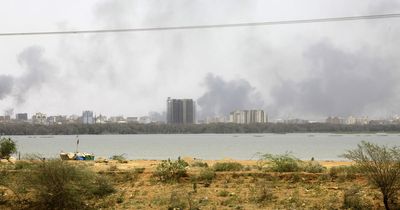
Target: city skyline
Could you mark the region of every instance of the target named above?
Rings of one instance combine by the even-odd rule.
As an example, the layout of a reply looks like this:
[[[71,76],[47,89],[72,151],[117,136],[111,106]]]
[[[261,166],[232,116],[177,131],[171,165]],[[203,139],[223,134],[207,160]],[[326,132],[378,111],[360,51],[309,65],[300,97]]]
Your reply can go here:
[[[64,114],[48,115],[42,112],[32,113],[4,113],[4,115],[0,115],[0,123],[27,122],[35,124],[46,124],[46,125],[71,123],[90,124],[117,123],[138,123],[142,124],[155,123],[178,124],[199,124],[222,123],[250,124],[255,123],[273,123],[296,124],[321,123],[332,124],[354,125],[355,124],[361,125],[374,124],[400,124],[400,115],[395,115],[385,118],[374,118],[367,115],[331,116],[326,116],[324,119],[318,120],[294,117],[280,118],[269,119],[267,111],[258,109],[242,110],[234,110],[225,116],[221,115],[209,116],[197,120],[196,104],[192,99],[174,99],[168,98],[167,103],[166,112],[173,110],[178,113],[171,113],[171,116],[167,113],[163,116],[151,116],[147,115],[137,116],[129,116],[123,115],[109,116],[98,114],[91,110],[84,110],[81,115],[76,114],[68,115]],[[185,107],[190,105],[193,104],[193,108]],[[182,115],[193,115],[189,118]],[[186,109],[188,112],[184,114]],[[192,108],[194,112],[190,111]]]
[[[367,115],[374,118],[387,118],[399,113],[400,87],[397,81],[400,79],[399,38],[400,27],[397,18],[387,19],[245,27],[123,33],[34,36],[0,36],[0,114],[14,107],[14,113],[25,112],[31,113],[44,112],[53,115],[64,113],[70,115],[88,109],[110,116],[125,115],[129,116],[162,115],[165,97],[180,98],[192,98],[198,102],[198,115],[200,120],[210,116],[225,116],[234,109],[264,109],[272,119],[298,118],[318,120],[324,120],[326,116],[360,116]],[[388,14],[400,11],[400,3],[394,0],[380,1],[366,0],[342,1],[330,0],[326,2],[311,0],[306,4],[295,0],[275,1],[217,1],[213,0],[182,2],[173,0],[164,2],[154,1],[100,1],[90,0],[71,5],[69,1],[40,0],[35,2],[7,1],[0,6],[1,33],[14,32],[49,31],[206,25],[274,21],[281,21],[351,16]]]

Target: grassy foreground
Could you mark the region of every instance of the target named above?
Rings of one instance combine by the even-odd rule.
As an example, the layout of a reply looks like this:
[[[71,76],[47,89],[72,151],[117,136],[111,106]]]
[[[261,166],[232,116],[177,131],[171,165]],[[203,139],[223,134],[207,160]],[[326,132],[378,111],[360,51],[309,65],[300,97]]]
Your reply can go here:
[[[88,184],[82,192],[77,188],[73,188],[65,181],[65,191],[72,189],[74,193],[83,193],[87,196],[75,201],[80,209],[351,209],[383,209],[381,194],[369,185],[366,179],[354,170],[350,162],[302,162],[307,168],[313,164],[317,165],[318,170],[297,170],[293,172],[275,172],[263,167],[258,161],[235,161],[231,160],[209,161],[201,161],[188,158],[181,162],[186,164],[183,168],[176,161],[164,162],[161,169],[161,161],[151,160],[113,160],[106,162],[100,161],[96,162],[70,161],[67,165],[83,167],[85,171],[90,171]],[[38,173],[31,165],[42,164],[37,161],[19,161],[15,164],[7,163],[1,163],[1,179],[7,179],[0,182],[0,209],[34,209],[53,208],[44,203],[37,202],[45,195],[40,194],[41,188],[35,188],[21,181],[18,177],[30,177],[32,173]],[[72,183],[80,182],[71,177]],[[52,175],[46,178],[51,179]],[[168,166],[171,170],[166,170]],[[59,183],[59,179],[54,182]],[[95,183],[99,185],[89,185]],[[67,203],[66,205],[76,205]]]

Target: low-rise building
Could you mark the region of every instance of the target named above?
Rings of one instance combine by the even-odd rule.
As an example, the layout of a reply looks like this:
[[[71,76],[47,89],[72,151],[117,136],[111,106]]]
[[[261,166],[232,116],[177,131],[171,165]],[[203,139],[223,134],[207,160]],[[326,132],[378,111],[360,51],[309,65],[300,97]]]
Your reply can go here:
[[[32,123],[35,124],[40,124],[45,125],[49,124],[47,122],[47,118],[46,114],[38,112],[39,113],[34,114],[32,117]]]
[[[327,124],[345,124],[346,120],[344,118],[336,117],[338,116],[332,117],[331,116],[327,118],[326,121]]]
[[[138,117],[127,117],[126,120],[128,123],[138,123],[139,121]]]

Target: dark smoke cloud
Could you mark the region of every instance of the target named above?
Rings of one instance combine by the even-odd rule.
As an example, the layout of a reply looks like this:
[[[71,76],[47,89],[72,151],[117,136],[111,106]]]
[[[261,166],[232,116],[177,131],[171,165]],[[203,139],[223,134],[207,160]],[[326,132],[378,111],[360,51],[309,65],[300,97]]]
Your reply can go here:
[[[200,113],[199,119],[203,119],[208,116],[216,116],[220,115],[227,116],[228,113],[237,109],[257,109],[262,108],[264,103],[259,94],[251,85],[247,80],[241,79],[226,81],[222,78],[218,76],[212,74],[208,74],[204,80],[204,84],[207,90],[197,101],[197,103],[200,108]]]
[[[0,100],[1,100],[10,94],[12,90],[13,82],[13,78],[11,76],[1,75],[0,76]]]
[[[9,95],[13,97],[18,105],[24,102],[28,92],[35,89],[40,89],[42,85],[49,81],[49,77],[50,79],[54,73],[54,67],[48,62],[43,58],[44,49],[40,47],[36,46],[32,46],[23,50],[17,57],[18,63],[26,70],[21,76],[17,77],[8,76],[4,75],[0,75],[0,100],[4,98]]]
[[[272,90],[271,94],[275,100],[275,106],[283,110],[288,108],[294,112],[301,113],[315,114],[324,116],[331,115],[347,115],[363,113],[366,107],[375,104],[383,103],[395,97],[395,92],[397,87],[396,68],[388,62],[374,55],[366,50],[355,52],[349,52],[336,48],[328,42],[324,41],[311,46],[306,52],[304,56],[309,63],[310,77],[300,82],[290,81],[284,81],[277,87]]]
[[[10,108],[9,108],[5,110],[4,113],[5,116],[13,116],[14,114],[14,109]]]

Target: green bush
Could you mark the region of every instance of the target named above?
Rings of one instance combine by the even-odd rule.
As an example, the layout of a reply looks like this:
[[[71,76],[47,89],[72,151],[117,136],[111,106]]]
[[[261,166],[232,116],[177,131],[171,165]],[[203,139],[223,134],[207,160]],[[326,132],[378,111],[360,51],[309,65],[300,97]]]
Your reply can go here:
[[[120,154],[122,155],[114,155],[110,157],[111,160],[115,160],[119,162],[120,163],[126,163],[128,162],[125,157],[125,154]]]
[[[363,141],[359,145],[357,149],[347,151],[343,156],[344,157],[355,162],[355,167],[364,175],[365,175],[370,182],[381,191],[385,209],[400,209],[397,203],[400,184],[400,147],[395,146],[393,147],[381,146]]]
[[[301,161],[289,153],[279,155],[265,154],[264,154],[259,161],[261,168],[264,168],[265,165],[267,165],[267,169],[276,172],[295,172],[300,171],[301,168],[299,163],[301,162]]]
[[[36,206],[37,206],[43,209],[85,209],[90,207],[87,200],[96,196],[101,197],[114,192],[114,188],[108,180],[101,177],[85,167],[73,165],[61,160],[50,160],[45,162],[39,163],[32,170],[32,171],[26,179],[27,187],[34,191]]]
[[[201,181],[203,181],[207,183],[211,183],[214,178],[215,178],[216,174],[214,170],[215,169],[205,168],[201,170],[198,176],[198,180]]]
[[[187,176],[187,172],[186,167],[187,169],[188,163],[179,157],[178,156],[178,160],[174,161],[169,160],[171,159],[165,160],[164,160],[157,166],[155,171],[153,175],[155,177],[160,181],[163,182],[174,182],[179,181],[180,178],[185,177]]]
[[[208,167],[208,164],[206,162],[197,161],[191,164],[192,167],[206,167],[204,168]]]
[[[323,166],[316,161],[311,161],[304,163],[301,168],[302,168],[302,171],[310,173],[321,173],[325,171],[326,169],[327,168]]]
[[[367,209],[372,209],[372,206],[369,201],[365,199],[362,194],[361,189],[359,186],[352,186],[352,187],[346,190],[345,189],[344,195],[343,208],[346,209],[362,210]]]
[[[10,138],[2,138],[0,141],[0,158],[8,159],[11,155],[17,152],[17,149],[15,141],[14,141]]]
[[[95,176],[94,185],[94,187],[89,188],[90,192],[94,195],[98,197],[103,197],[113,193],[116,192],[116,191],[108,177],[96,175],[98,176]]]
[[[215,171],[241,171],[243,169],[243,165],[237,162],[218,162],[214,164],[213,167]]]
[[[220,191],[218,193],[219,198],[220,197],[225,197],[229,196],[230,193],[228,191],[224,190]]]

